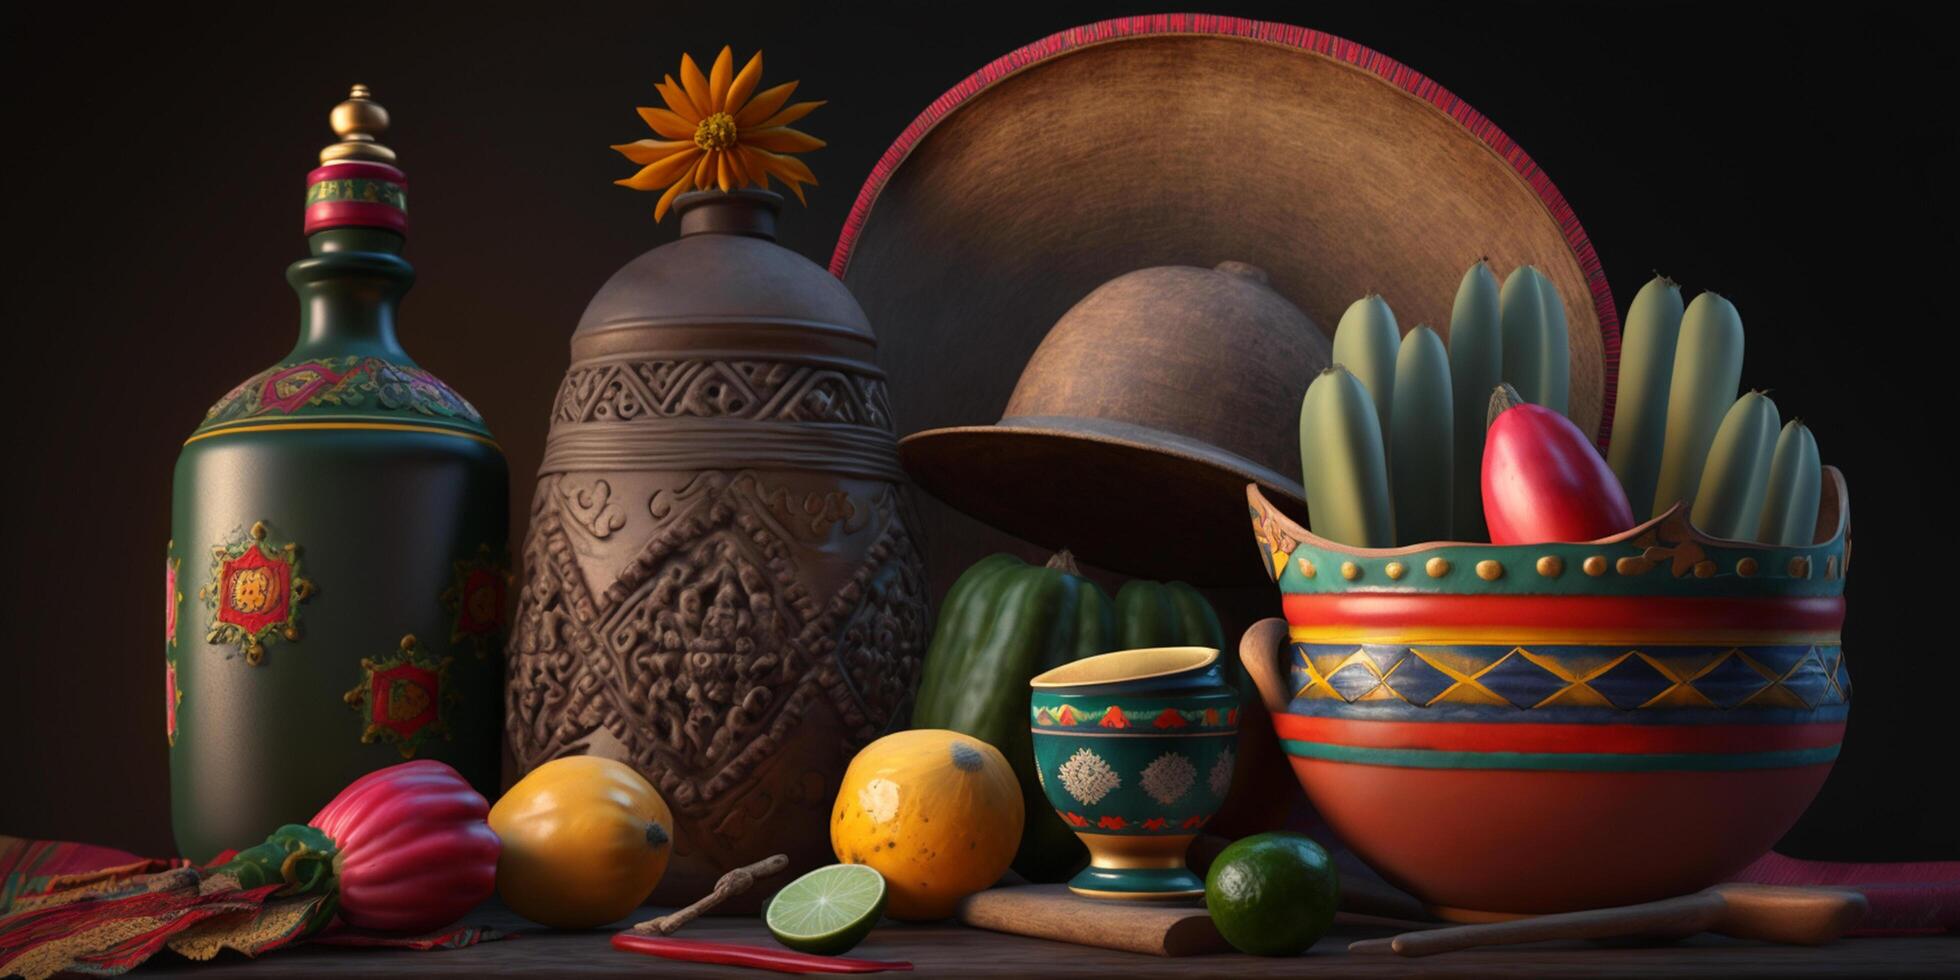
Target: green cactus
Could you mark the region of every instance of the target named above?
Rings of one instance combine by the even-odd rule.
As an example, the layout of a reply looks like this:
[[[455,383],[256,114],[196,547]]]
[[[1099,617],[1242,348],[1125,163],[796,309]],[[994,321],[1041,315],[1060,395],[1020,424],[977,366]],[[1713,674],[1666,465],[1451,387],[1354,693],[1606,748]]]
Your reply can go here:
[[[1358,547],[1392,547],[1395,540],[1393,510],[1379,418],[1368,388],[1346,368],[1338,364],[1323,371],[1310,386],[1302,402],[1299,429],[1303,475],[1312,532],[1329,540]]]
[[[1399,544],[1449,540],[1451,536],[1453,481],[1452,381],[1448,354],[1438,333],[1420,324],[1403,337],[1398,356],[1390,434],[1388,447],[1394,522]]]
[[[1649,508],[1654,501],[1666,435],[1669,391],[1684,307],[1678,284],[1658,274],[1635,295],[1623,326],[1616,403],[1607,459],[1635,509]]]
[[[1655,517],[1678,502],[1691,502],[1701,482],[1703,468],[1725,415],[1735,401],[1743,364],[1744,332],[1738,312],[1728,300],[1711,291],[1697,296],[1684,311],[1671,375],[1662,461],[1650,510]]]
[[[1513,385],[1526,401],[1564,412],[1569,388],[1568,340],[1561,326],[1554,335],[1554,320],[1563,323],[1562,306],[1554,312],[1547,301],[1556,302],[1555,291],[1534,266],[1524,266],[1514,270],[1504,283],[1500,296],[1503,380]]]
[[[1339,321],[1332,344],[1332,363],[1344,366],[1362,383],[1376,407],[1378,425],[1383,433],[1390,431],[1397,354],[1400,341],[1400,332],[1392,310],[1380,294],[1371,293],[1350,305]]]
[[[1542,389],[1542,400],[1537,403],[1569,417],[1570,362],[1570,342],[1565,307],[1557,288],[1549,277],[1533,268],[1541,290],[1542,309],[1544,317],[1539,383]]]
[[[1776,442],[1761,521],[1755,539],[1766,544],[1792,546],[1813,544],[1820,503],[1822,484],[1820,455],[1813,435],[1801,421],[1793,420],[1784,426]]]
[[[1761,523],[1775,446],[1779,440],[1780,416],[1773,401],[1760,392],[1751,391],[1739,398],[1725,415],[1712,444],[1692,508],[1691,521],[1704,532],[1722,539],[1753,539]]]
[[[1484,414],[1489,392],[1502,380],[1503,356],[1499,282],[1487,263],[1481,259],[1467,270],[1462,279],[1452,309],[1448,348],[1453,399],[1453,470],[1451,536],[1457,540],[1482,541],[1488,538],[1482,509],[1481,468],[1485,436]]]

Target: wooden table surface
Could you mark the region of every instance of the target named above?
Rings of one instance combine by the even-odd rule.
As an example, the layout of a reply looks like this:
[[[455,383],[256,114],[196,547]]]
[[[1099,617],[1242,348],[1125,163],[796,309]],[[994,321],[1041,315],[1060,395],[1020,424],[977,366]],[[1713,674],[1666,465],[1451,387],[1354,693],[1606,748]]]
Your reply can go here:
[[[1718,976],[1722,977],[1909,976],[1960,976],[1960,933],[1931,937],[1853,939],[1817,948],[1759,945],[1706,936],[1671,946],[1627,948],[1564,944],[1465,951],[1421,959],[1347,955],[1349,940],[1391,934],[1387,931],[1347,928],[1324,939],[1305,957],[1286,959],[1217,955],[1171,959],[1123,953],[981,931],[953,924],[913,925],[885,923],[850,956],[911,961],[920,976],[1017,976],[1037,980],[1059,977],[1181,978],[1309,975],[1319,977],[1460,976]],[[561,976],[764,977],[776,974],[756,970],[688,964],[614,951],[608,944],[612,929],[564,934],[531,926],[494,903],[467,918],[469,923],[522,932],[519,936],[463,949],[426,952],[310,946],[274,952],[254,961],[229,952],[213,962],[196,964],[164,952],[132,976],[194,975],[225,978],[319,976]],[[680,937],[778,947],[756,917],[697,919]],[[651,917],[665,910],[648,908],[630,922]]]

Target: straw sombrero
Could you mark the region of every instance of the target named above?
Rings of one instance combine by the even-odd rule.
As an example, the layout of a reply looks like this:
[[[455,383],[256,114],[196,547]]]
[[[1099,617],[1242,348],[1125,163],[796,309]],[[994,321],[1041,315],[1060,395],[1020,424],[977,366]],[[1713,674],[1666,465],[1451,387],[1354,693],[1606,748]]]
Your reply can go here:
[[[1304,28],[1208,15],[1164,15],[1102,22],[1053,35],[989,64],[930,105],[883,156],[859,195],[830,264],[860,300],[879,336],[879,361],[891,377],[894,418],[900,435],[998,420],[1036,346],[1067,309],[1104,282],[1145,267],[1242,261],[1264,269],[1273,288],[1327,330],[1351,301],[1372,289],[1385,294],[1405,328],[1424,322],[1444,332],[1463,270],[1483,255],[1501,275],[1527,262],[1544,271],[1564,298],[1571,338],[1571,417],[1588,432],[1610,427],[1619,324],[1600,263],[1577,220],[1545,174],[1491,122],[1422,74],[1357,44]],[[934,501],[920,501],[934,577],[942,587],[980,555],[1015,543]],[[1264,581],[1245,541],[1233,536],[1165,559],[1195,581]],[[1095,522],[1073,530],[1071,546],[1093,562],[1113,541],[1145,530]],[[1280,460],[1256,460],[1284,476]]]

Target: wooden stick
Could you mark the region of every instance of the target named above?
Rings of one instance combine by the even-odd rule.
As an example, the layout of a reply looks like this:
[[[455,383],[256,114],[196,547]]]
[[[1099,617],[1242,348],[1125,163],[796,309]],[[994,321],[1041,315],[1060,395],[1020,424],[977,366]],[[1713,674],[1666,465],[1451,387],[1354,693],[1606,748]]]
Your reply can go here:
[[[1351,954],[1392,953],[1410,958],[1483,946],[1566,940],[1637,936],[1678,939],[1708,930],[1722,914],[1723,899],[1709,891],[1631,906],[1529,917],[1510,921],[1448,927],[1353,943],[1347,948]]]
[[[642,935],[670,935],[721,903],[750,889],[758,879],[768,877],[781,872],[787,868],[789,861],[787,854],[776,854],[753,864],[732,870],[721,877],[708,895],[679,911],[636,924],[630,931]]]
[[[1348,949],[1353,954],[1390,953],[1414,957],[1490,945],[1635,936],[1678,940],[1704,931],[1776,943],[1814,945],[1831,942],[1856,925],[1869,906],[1863,894],[1843,889],[1779,887],[1730,883],[1685,896],[1631,906],[1530,917],[1504,922],[1449,927],[1351,943]]]

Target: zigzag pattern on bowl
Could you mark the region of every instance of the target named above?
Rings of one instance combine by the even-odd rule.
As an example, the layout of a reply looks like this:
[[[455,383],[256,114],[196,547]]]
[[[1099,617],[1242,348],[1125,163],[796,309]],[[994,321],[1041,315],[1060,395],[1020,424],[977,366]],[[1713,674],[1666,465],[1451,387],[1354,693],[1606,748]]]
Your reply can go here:
[[[1666,646],[1643,649],[1590,646],[1423,645],[1337,645],[1294,643],[1289,668],[1296,701],[1331,701],[1340,706],[1375,703],[1423,708],[1442,705],[1479,706],[1536,713],[1555,708],[1597,709],[1611,712],[1680,709],[1810,709],[1849,703],[1850,679],[1842,649],[1832,645],[1716,646]]]

